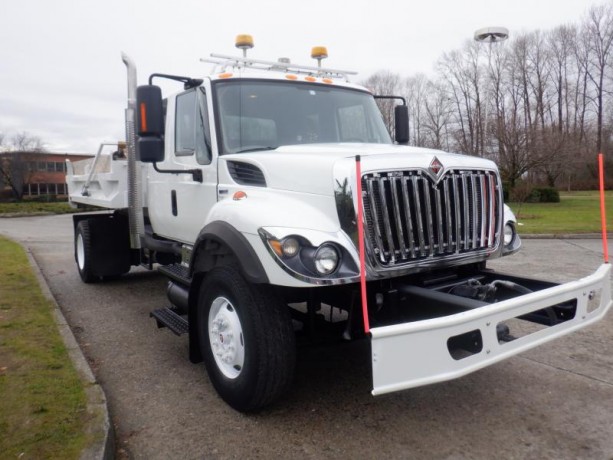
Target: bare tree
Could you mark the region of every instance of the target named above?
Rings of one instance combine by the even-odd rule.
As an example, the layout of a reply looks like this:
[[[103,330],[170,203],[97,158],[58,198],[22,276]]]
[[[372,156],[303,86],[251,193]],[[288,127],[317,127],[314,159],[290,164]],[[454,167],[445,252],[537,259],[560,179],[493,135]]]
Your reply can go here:
[[[611,64],[610,60],[613,52],[613,3],[599,5],[593,6],[589,9],[585,26],[585,34],[587,38],[587,44],[589,52],[591,66],[586,69],[587,74],[594,85],[596,93],[597,126],[596,143],[596,148],[597,152],[602,152],[603,117],[605,109],[604,104],[604,96],[605,90],[604,85],[606,73],[610,68]]]
[[[427,87],[428,91],[428,95],[425,100],[424,105],[425,119],[423,123],[426,133],[426,145],[433,148],[449,150],[448,130],[452,114],[452,106],[443,83],[438,82],[436,83],[430,82]]]
[[[4,152],[0,153],[0,188],[9,187],[15,199],[20,199],[23,197],[24,187],[33,171],[26,157],[26,154],[44,152],[43,140],[26,132],[22,132],[12,136],[9,141],[4,146]],[[5,136],[1,136],[0,145],[4,142]]]
[[[581,21],[575,24],[562,25],[549,31],[535,31],[518,34],[503,44],[488,47],[467,41],[461,48],[444,53],[437,63],[437,74],[430,78],[419,74],[400,81],[398,75],[380,72],[372,83],[379,92],[406,92],[410,110],[411,144],[441,148],[491,158],[498,162],[503,179],[513,185],[521,179],[559,186],[564,176],[570,188],[571,179],[582,188],[595,185],[595,150],[613,153],[613,29],[613,0],[607,0],[602,5],[590,7]],[[391,126],[391,109],[382,103],[381,107]]]
[[[474,42],[466,42],[461,51],[454,51],[444,54],[438,63],[438,71],[442,80],[447,83],[449,98],[455,107],[453,119],[455,123],[454,134],[457,148],[464,153],[481,156],[485,154],[485,106],[483,102],[484,95],[483,80],[484,71],[479,61],[480,53],[480,46]]]
[[[27,132],[23,131],[13,135],[10,140],[10,148],[12,151],[29,152],[44,152],[44,145],[41,139],[37,136],[32,135]]]
[[[423,110],[427,93],[427,88],[430,82],[424,74],[420,73],[406,79],[405,83],[407,95],[407,102],[409,107],[410,117],[410,134],[411,144],[417,146],[425,146],[425,137],[423,123]]]
[[[375,95],[392,96],[403,96],[404,90],[401,77],[397,74],[385,71],[381,71],[374,74],[367,79],[362,84],[371,90]],[[378,99],[377,104],[382,114],[384,122],[393,138],[395,134],[394,109],[396,103],[394,100],[386,99]]]

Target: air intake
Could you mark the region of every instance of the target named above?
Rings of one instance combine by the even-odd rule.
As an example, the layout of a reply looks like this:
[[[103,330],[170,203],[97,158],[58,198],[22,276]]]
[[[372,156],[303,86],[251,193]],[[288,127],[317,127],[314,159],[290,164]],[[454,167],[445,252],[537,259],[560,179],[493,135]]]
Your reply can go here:
[[[239,184],[244,185],[266,187],[266,182],[263,173],[258,167],[253,164],[235,161],[228,161],[228,170],[233,180]]]

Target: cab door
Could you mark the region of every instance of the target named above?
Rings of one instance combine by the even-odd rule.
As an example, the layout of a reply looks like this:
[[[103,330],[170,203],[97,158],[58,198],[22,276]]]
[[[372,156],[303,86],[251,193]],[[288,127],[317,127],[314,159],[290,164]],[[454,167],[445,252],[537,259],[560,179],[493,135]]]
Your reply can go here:
[[[187,243],[193,243],[203,226],[210,210],[217,200],[217,176],[213,153],[207,105],[207,90],[203,87],[197,87],[176,95],[168,99],[165,145],[165,161],[157,165],[160,172],[151,169],[148,192],[149,215],[156,234]],[[202,183],[191,173],[163,172],[170,170],[174,171],[196,169],[202,171]]]

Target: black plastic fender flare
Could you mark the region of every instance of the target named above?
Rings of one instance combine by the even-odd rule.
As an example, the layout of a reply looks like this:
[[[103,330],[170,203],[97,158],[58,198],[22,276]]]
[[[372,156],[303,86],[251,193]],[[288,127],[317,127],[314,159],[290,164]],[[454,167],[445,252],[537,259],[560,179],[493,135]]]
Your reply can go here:
[[[213,266],[211,263],[214,256],[208,250],[211,243],[215,243],[220,246],[229,250],[235,257],[238,262],[241,273],[247,281],[258,284],[270,282],[266,272],[254,249],[244,236],[230,224],[222,221],[214,221],[204,227],[195,242],[190,265],[190,275],[194,275],[197,271],[209,271]]]

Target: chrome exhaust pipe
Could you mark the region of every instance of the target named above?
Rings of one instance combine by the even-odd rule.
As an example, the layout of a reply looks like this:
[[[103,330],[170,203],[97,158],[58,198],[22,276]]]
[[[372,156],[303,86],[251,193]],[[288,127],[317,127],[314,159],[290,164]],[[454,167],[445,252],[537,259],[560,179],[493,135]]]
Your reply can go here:
[[[136,160],[136,133],[135,129],[136,117],[136,100],[137,78],[136,66],[130,57],[126,54],[122,52],[122,60],[126,66],[127,70],[127,78],[128,94],[127,107],[125,111],[125,121],[128,167],[128,208],[130,240],[130,245],[132,249],[139,249],[142,247],[140,238],[144,237],[144,225],[143,206],[142,187],[141,180],[142,176],[140,162]]]

